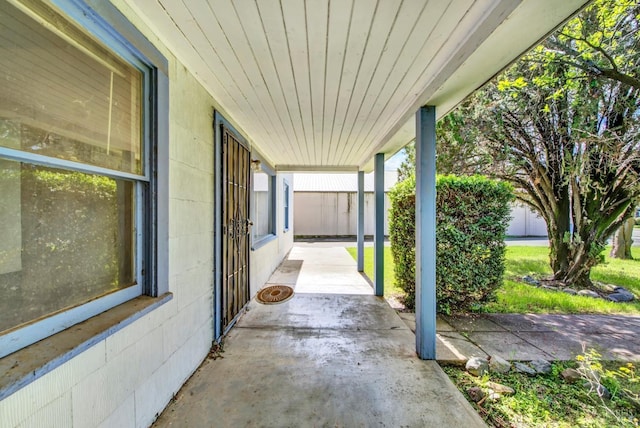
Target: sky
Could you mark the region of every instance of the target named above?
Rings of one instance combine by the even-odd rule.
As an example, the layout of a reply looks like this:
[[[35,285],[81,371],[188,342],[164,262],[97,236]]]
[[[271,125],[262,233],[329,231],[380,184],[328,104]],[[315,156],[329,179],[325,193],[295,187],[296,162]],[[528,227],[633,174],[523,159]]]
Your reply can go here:
[[[385,170],[389,171],[393,171],[397,170],[401,163],[405,160],[406,156],[404,150],[405,149],[402,149],[393,156],[386,161],[385,164]]]

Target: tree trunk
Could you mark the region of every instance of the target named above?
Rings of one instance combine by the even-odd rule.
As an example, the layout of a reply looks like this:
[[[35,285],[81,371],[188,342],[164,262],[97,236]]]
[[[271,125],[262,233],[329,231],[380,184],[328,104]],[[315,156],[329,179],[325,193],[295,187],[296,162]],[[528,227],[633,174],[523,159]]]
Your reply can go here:
[[[554,275],[554,279],[559,279],[565,276],[570,267],[569,260],[569,244],[565,240],[565,236],[570,230],[569,211],[570,207],[568,189],[564,188],[559,191],[560,197],[557,197],[557,209],[553,216],[546,218],[550,249],[550,264]]]
[[[550,263],[553,270],[553,279],[562,282],[568,287],[579,289],[587,289],[593,287],[590,277],[591,268],[597,264],[597,257],[591,255],[594,245],[598,245],[591,238],[591,233],[582,227],[583,233],[579,236],[571,236],[570,203],[568,189],[561,189],[557,198],[557,207],[552,226],[548,227],[550,246]],[[580,230],[581,222],[575,225]]]
[[[621,259],[632,259],[631,248],[633,242],[632,238],[633,230],[635,222],[633,217],[626,220],[616,233],[613,239],[612,245],[612,249],[609,257]]]
[[[593,283],[590,279],[590,272],[593,266],[597,264],[597,259],[590,254],[590,248],[596,243],[586,243],[578,245],[571,249],[571,256],[572,262],[570,267],[567,271],[563,273],[561,277],[555,276],[555,279],[559,280],[565,283],[566,286],[577,289],[588,289],[593,287]]]

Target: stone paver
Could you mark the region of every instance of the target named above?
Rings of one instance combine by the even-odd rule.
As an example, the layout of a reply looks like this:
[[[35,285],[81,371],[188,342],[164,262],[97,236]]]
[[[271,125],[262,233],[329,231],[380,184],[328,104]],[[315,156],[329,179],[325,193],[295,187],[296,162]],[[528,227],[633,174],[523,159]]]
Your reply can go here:
[[[490,319],[481,316],[469,315],[471,316],[442,317],[456,330],[462,332],[473,332],[477,331],[486,332],[504,332],[506,329]]]
[[[437,333],[436,359],[443,364],[458,365],[464,365],[469,358],[474,357],[487,358],[487,353],[461,334],[457,332],[441,332]]]
[[[462,365],[472,356],[497,355],[505,359],[515,361],[531,361],[537,359],[560,360],[573,360],[578,355],[589,349],[595,349],[606,359],[640,362],[640,317],[617,315],[556,315],[534,314],[484,314],[461,316],[438,316],[437,321],[438,343],[436,355],[440,363]],[[406,312],[399,314],[407,326],[415,333],[415,314]]]
[[[476,332],[468,334],[470,341],[477,345],[489,355],[498,355],[507,360],[514,361],[526,361],[538,359],[553,359],[552,356],[541,349],[534,346],[530,343],[515,334],[508,332]]]
[[[578,355],[589,349],[595,349],[606,359],[617,359],[629,361],[640,361],[640,317],[635,316],[526,314],[483,314],[471,316],[448,317],[447,322],[461,332],[465,333],[468,340],[490,355],[495,353],[506,359],[528,361],[540,358],[554,360],[573,360]]]

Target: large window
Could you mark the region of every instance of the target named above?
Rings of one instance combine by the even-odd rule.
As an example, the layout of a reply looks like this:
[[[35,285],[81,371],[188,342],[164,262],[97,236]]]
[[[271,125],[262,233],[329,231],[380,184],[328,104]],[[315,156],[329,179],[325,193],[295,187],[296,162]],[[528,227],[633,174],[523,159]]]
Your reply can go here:
[[[267,242],[275,235],[275,214],[274,210],[275,200],[275,175],[274,171],[262,162],[254,162],[253,164],[259,167],[253,170],[252,185],[252,245],[254,249]]]
[[[35,341],[132,298],[149,289],[149,283],[144,271],[153,234],[149,232],[152,210],[149,197],[151,182],[149,121],[152,117],[147,94],[152,85],[151,68],[128,48],[116,52],[117,38],[108,49],[106,42],[64,16],[62,12],[37,0],[0,3],[0,138],[0,262],[0,357],[27,345],[21,338],[27,337]]]

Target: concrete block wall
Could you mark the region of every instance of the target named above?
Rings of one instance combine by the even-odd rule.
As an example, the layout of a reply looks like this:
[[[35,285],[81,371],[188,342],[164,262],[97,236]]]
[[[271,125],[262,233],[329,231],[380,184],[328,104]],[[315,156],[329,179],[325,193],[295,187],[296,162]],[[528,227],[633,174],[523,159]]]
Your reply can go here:
[[[255,295],[275,270],[289,251],[293,245],[294,236],[293,217],[294,212],[293,191],[293,174],[278,174],[276,184],[276,231],[278,238],[252,251],[250,256],[251,296]],[[284,232],[284,196],[283,189],[285,179],[290,185],[290,229]],[[273,256],[277,254],[277,258]]]
[[[213,340],[214,170],[213,110],[223,111],[217,103],[150,29],[146,27],[124,0],[113,0],[114,5],[165,55],[169,62],[170,97],[169,230],[169,289],[173,294],[173,299],[8,397],[0,402],[0,427],[44,427],[144,427],[149,426],[206,356]],[[252,296],[261,286],[293,244],[293,230],[253,253]],[[279,205],[282,200],[282,177],[279,177]],[[279,232],[284,229],[279,215]],[[225,115],[238,130],[229,115]]]

